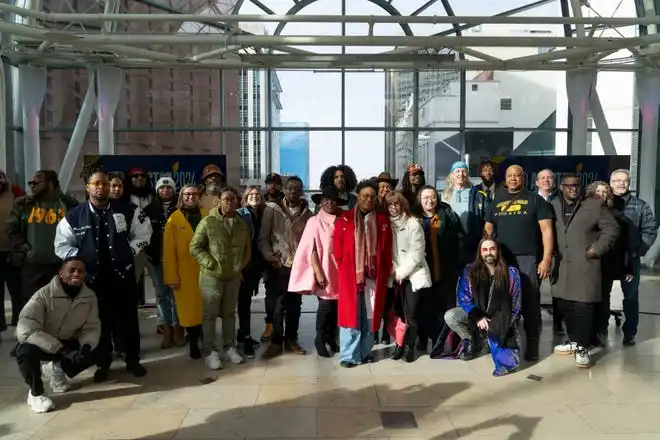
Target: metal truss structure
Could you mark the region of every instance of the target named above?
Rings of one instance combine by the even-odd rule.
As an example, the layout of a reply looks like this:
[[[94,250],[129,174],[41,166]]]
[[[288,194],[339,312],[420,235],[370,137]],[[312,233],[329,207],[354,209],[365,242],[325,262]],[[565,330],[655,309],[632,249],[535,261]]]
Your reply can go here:
[[[65,0],[72,13],[48,12],[43,8],[43,0],[24,0],[24,5],[0,4],[3,60],[13,65],[27,64],[52,68],[83,67],[99,64],[123,68],[229,68],[330,69],[423,69],[430,68],[516,70],[568,70],[583,69],[641,71],[658,68],[660,35],[644,29],[660,26],[660,15],[646,15],[648,0],[636,0],[639,16],[625,18],[585,17],[578,11],[589,2],[585,0],[560,0],[563,16],[545,17],[516,15],[557,0],[541,0],[492,16],[454,16],[451,0],[429,0],[409,15],[402,15],[390,0],[368,0],[389,15],[305,15],[300,12],[317,0],[291,0],[291,6],[285,15],[277,15],[260,0],[248,0],[264,11],[264,15],[244,15],[240,13],[246,0],[217,1],[210,4],[197,0],[200,9],[189,13],[149,0],[128,0],[146,4],[161,13],[129,13],[119,0],[97,0],[81,12]],[[563,25],[565,32],[564,36],[511,36],[501,37],[464,35],[463,31],[483,24],[530,24]],[[343,29],[341,35],[283,35],[282,31],[288,23],[330,23],[339,23]],[[551,48],[547,52],[505,59],[487,53],[491,47],[536,47]],[[257,35],[244,30],[245,23],[278,23],[274,35]],[[415,35],[412,30],[414,24],[446,25],[447,30],[431,35]],[[167,26],[168,32],[136,32],[134,24],[145,21]],[[374,26],[384,24],[399,25],[404,35],[374,35]],[[346,24],[366,24],[366,35],[346,35]],[[425,16],[424,11],[440,1],[447,16]],[[637,37],[624,37],[618,29],[632,26],[640,29]],[[356,49],[367,46],[383,48],[379,53],[356,53]],[[622,50],[629,50],[630,56],[611,60],[606,57]],[[617,36],[596,36],[602,29],[612,29]],[[342,0],[342,11],[346,10],[346,0]],[[319,47],[324,47],[323,53],[312,50]]]

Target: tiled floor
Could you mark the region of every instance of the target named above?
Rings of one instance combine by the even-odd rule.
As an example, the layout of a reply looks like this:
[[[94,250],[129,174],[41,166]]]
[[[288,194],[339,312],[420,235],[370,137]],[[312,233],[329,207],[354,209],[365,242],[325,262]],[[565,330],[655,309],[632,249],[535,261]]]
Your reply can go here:
[[[588,371],[575,369],[571,357],[551,356],[550,318],[544,314],[544,360],[506,378],[493,378],[488,357],[471,362],[432,360],[424,356],[411,365],[387,360],[349,370],[341,369],[335,359],[320,359],[313,353],[306,356],[287,355],[266,363],[255,359],[239,366],[230,365],[218,372],[210,372],[202,363],[189,360],[185,349],[159,350],[154,318],[145,313],[142,325],[145,363],[149,370],[148,377],[137,380],[123,372],[118,363],[110,384],[93,385],[90,371],[75,380],[72,392],[53,396],[58,410],[45,415],[32,414],[25,404],[26,389],[9,354],[12,332],[5,332],[0,350],[0,439],[159,439],[163,438],[206,439],[311,439],[386,438],[441,439],[630,440],[659,439],[660,431],[660,316],[642,315],[637,347],[622,349],[620,332],[611,325],[610,347],[598,355],[598,363]],[[380,411],[408,411],[414,413],[417,429],[384,429]],[[648,278],[643,282],[642,311],[660,310],[657,294],[660,280]],[[310,297],[302,322],[302,341],[308,348],[312,346],[315,303]],[[255,314],[253,322],[255,335],[261,331],[263,314]],[[253,310],[263,311],[262,298],[255,299]],[[543,377],[540,382],[526,378],[531,374]],[[216,380],[204,386],[205,378]]]

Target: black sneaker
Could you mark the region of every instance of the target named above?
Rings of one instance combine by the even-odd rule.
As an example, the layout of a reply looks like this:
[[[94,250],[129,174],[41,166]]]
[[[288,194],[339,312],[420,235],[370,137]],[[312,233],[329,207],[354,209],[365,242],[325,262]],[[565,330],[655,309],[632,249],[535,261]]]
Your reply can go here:
[[[104,382],[108,379],[109,375],[110,369],[106,367],[99,367],[94,374],[93,379],[95,383],[99,383]]]
[[[403,358],[404,362],[409,363],[411,363],[415,361],[415,355],[414,348],[412,347],[406,346],[404,349]]]
[[[358,366],[358,364],[348,361],[341,361],[340,364],[341,367],[346,368],[353,368]]]
[[[399,360],[403,358],[404,350],[404,348],[397,345],[394,350],[390,356],[390,359],[395,360]]]
[[[469,361],[475,359],[477,356],[477,349],[476,345],[470,339],[464,339],[462,349],[458,359],[465,361]]]
[[[252,338],[249,337],[244,340],[243,345],[243,351],[245,355],[246,358],[251,359],[255,358],[255,353],[254,342]]]
[[[628,337],[629,336],[624,336],[623,343],[623,345],[627,347],[631,347],[636,345],[636,340],[635,342],[634,336]]]
[[[130,364],[126,364],[126,370],[130,372],[136,377],[143,377],[147,374],[147,370],[138,362]]]

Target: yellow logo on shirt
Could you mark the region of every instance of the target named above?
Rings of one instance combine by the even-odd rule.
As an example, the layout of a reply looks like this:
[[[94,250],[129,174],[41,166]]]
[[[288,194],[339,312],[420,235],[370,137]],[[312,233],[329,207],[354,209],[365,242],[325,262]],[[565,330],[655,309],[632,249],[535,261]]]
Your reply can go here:
[[[33,207],[28,218],[27,222],[40,224],[45,222],[45,224],[50,225],[58,223],[61,219],[65,217],[65,211],[61,208],[57,209],[57,211],[53,210],[52,208],[47,210],[37,207]]]
[[[527,215],[526,206],[529,202],[526,200],[519,199],[512,201],[503,201],[496,204],[496,216],[522,215]]]

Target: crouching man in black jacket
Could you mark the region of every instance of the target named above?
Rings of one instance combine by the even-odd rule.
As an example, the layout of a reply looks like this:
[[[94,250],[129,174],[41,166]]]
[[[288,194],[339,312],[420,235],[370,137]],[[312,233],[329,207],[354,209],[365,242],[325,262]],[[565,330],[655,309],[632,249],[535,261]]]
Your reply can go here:
[[[86,188],[89,198],[88,202],[80,205],[69,212],[58,224],[55,240],[55,252],[60,258],[65,259],[76,256],[86,263],[87,271],[87,284],[97,294],[102,328],[99,345],[100,357],[93,380],[100,382],[107,379],[112,361],[112,335],[120,329],[119,335],[123,339],[126,367],[135,377],[141,377],[147,374],[139,359],[140,339],[138,316],[138,295],[133,263],[133,257],[149,244],[152,230],[149,220],[142,210],[133,208],[127,202],[109,202],[109,181],[106,172],[97,171],[88,178]]]

